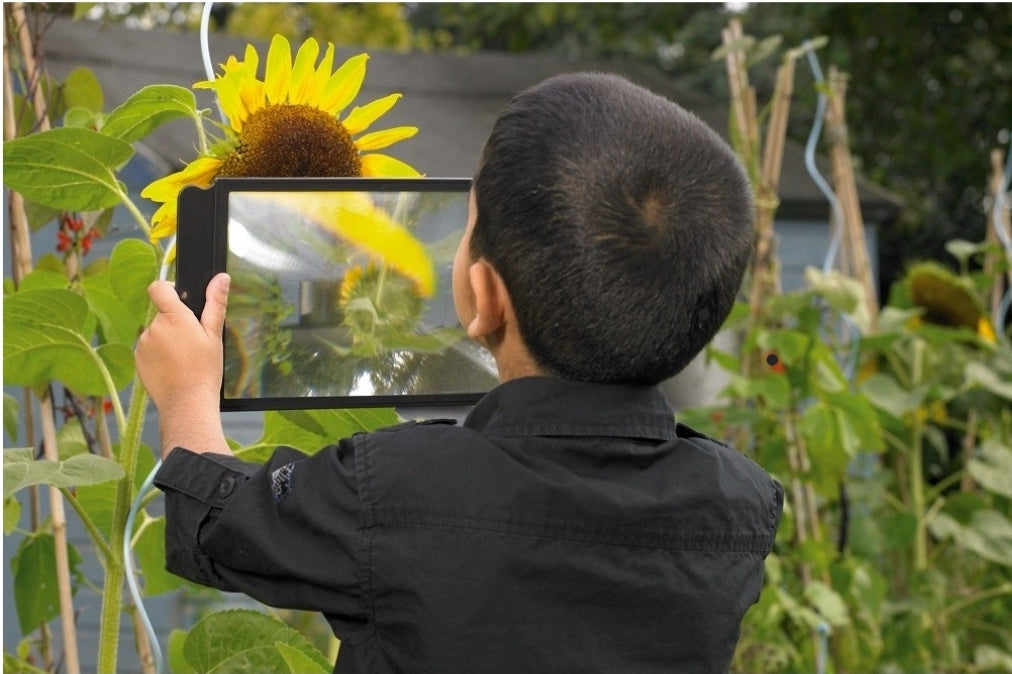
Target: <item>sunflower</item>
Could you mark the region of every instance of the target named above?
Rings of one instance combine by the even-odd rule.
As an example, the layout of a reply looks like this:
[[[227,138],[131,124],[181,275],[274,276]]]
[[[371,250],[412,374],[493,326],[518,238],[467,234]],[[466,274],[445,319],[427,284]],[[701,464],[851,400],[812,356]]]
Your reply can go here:
[[[904,280],[906,292],[912,305],[920,308],[924,311],[922,319],[928,323],[956,328],[963,327],[974,331],[983,340],[992,344],[996,342],[996,332],[985,311],[983,304],[977,296],[969,282],[953,273],[938,263],[924,262],[911,267]]]
[[[388,155],[374,152],[416,135],[418,127],[402,126],[364,133],[396,104],[401,95],[395,93],[354,108],[342,118],[341,114],[359,93],[365,74],[368,54],[355,55],[334,71],[334,45],[330,43],[318,66],[319,46],[312,37],[302,44],[292,62],[290,42],[282,36],[275,35],[268,50],[263,81],[258,79],[259,57],[253,45],[247,46],[243,62],[231,55],[222,68],[224,72],[213,80],[195,83],[194,88],[214,90],[227,121],[224,139],[181,170],[153,182],[142,191],[141,196],[162,204],[152,217],[151,239],[155,241],[175,234],[177,222],[177,195],[184,186],[209,187],[217,177],[354,177],[359,176],[416,177],[421,174],[411,166]]]

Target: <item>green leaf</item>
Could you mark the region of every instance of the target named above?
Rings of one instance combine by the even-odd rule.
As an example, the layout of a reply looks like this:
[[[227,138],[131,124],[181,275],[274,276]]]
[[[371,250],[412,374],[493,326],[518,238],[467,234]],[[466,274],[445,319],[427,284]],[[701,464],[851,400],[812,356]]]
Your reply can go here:
[[[33,458],[31,448],[22,450],[4,450],[3,479],[3,491],[5,499],[24,487],[40,484],[49,484],[59,487],[70,487],[80,485],[91,485],[119,479],[124,475],[123,468],[117,462],[91,454],[78,454],[64,461],[52,461]]]
[[[118,296],[114,292],[109,279],[109,273],[86,274],[82,280],[83,293],[90,309],[98,319],[102,342],[134,345],[139,334],[140,324]]]
[[[927,389],[922,387],[911,391],[902,388],[893,376],[876,373],[863,382],[860,386],[860,390],[875,407],[888,413],[897,419],[902,419],[909,413],[917,409],[923,402]]]
[[[110,481],[92,485],[77,485],[75,497],[84,511],[87,512],[92,522],[108,541],[111,537],[115,506],[117,495],[118,483]]]
[[[85,67],[77,67],[70,72],[59,87],[59,97],[64,110],[76,107],[84,108],[94,113],[100,113],[104,108],[104,96],[101,85],[93,71]]]
[[[186,659],[184,650],[186,638],[189,632],[178,629],[174,629],[169,633],[167,648],[167,660],[169,667],[169,671],[173,674],[199,674],[197,670],[192,667]]]
[[[62,210],[25,200],[25,209],[28,220],[30,231],[36,232],[59,216]],[[54,247],[55,245],[55,234],[54,236]]]
[[[14,397],[4,392],[3,397],[3,424],[5,432],[12,441],[16,439],[18,434],[18,429],[20,406],[19,402]]]
[[[283,642],[278,641],[274,644],[288,666],[288,671],[292,674],[328,674],[332,671],[332,667],[328,664],[322,664],[315,658],[303,651]]]
[[[18,292],[6,298],[3,307],[3,367],[4,383],[28,386],[39,386],[56,379],[81,395],[110,395],[98,363],[105,363],[117,390],[129,383],[134,368],[131,348],[121,344],[112,344],[92,349],[90,343],[92,317],[85,299],[70,290],[49,289]]]
[[[11,562],[12,573],[14,578],[14,602],[22,634],[28,634],[60,614],[59,596],[56,578],[55,545],[52,534],[46,533],[24,538]],[[71,573],[76,575],[81,559],[75,548],[68,544],[67,549]]]
[[[945,512],[938,513],[929,524],[929,529],[932,535],[940,539],[952,538],[957,545],[976,554],[982,558],[1012,568],[1012,523],[1002,514],[992,509],[982,509],[974,512],[966,526]]]
[[[999,375],[982,363],[974,361],[967,364],[964,371],[964,376],[968,385],[982,387],[994,394],[1012,401],[1012,382],[999,376]]]
[[[67,110],[64,116],[64,126],[82,128],[93,130],[97,128],[102,123],[103,115],[83,107],[74,107]]]
[[[981,486],[991,492],[1012,499],[1012,450],[993,440],[988,440],[983,443],[976,454],[967,464],[967,470],[970,476]]]
[[[48,674],[47,670],[40,669],[5,652],[3,662],[3,672],[6,674]]]
[[[17,527],[20,521],[21,509],[21,504],[15,497],[6,497],[4,500],[4,508],[3,512],[4,520],[3,524],[5,536],[10,535]]]
[[[844,601],[837,592],[822,582],[815,580],[809,584],[804,593],[806,599],[830,625],[838,627],[850,624],[849,612]]]
[[[400,419],[392,408],[362,408],[358,409],[336,409],[269,411],[264,414],[264,432],[258,441],[239,450],[237,454],[247,461],[264,462],[281,445],[289,446],[311,454],[326,446],[360,431],[370,431],[398,423]]]
[[[779,330],[775,331],[761,331],[757,337],[757,344],[761,349],[774,351],[781,360],[788,366],[795,364],[803,357],[811,342],[811,337],[803,332],[792,330]]]
[[[149,305],[148,287],[157,277],[158,273],[155,249],[151,244],[137,239],[127,239],[117,244],[110,257],[109,282],[114,293],[131,313],[139,326],[144,323]]]
[[[135,545],[133,551],[142,572],[144,594],[148,597],[173,591],[185,585],[185,581],[180,577],[168,572],[165,568],[165,533],[166,523],[164,517],[160,517],[148,521],[139,539]]]
[[[39,290],[48,289],[67,289],[69,284],[65,270],[55,271],[51,271],[37,268],[23,278],[19,287],[19,291]]]
[[[90,450],[81,424],[78,418],[72,417],[57,429],[56,440],[60,460],[65,460],[76,455],[86,453]]]
[[[143,88],[132,95],[108,115],[101,129],[102,133],[131,143],[146,136],[159,126],[168,121],[181,117],[192,117],[196,115],[196,103],[194,95],[189,89],[173,85],[151,85]]]
[[[328,666],[327,660],[304,636],[281,621],[259,612],[248,610],[229,610],[210,614],[199,621],[187,635],[184,645],[184,655],[188,664],[196,670],[210,674],[280,672],[288,671],[287,662],[275,644],[280,642],[306,654],[314,662],[324,667]]]
[[[127,142],[89,130],[78,128],[58,128],[4,142],[3,152],[4,183],[28,199],[43,205],[67,210],[92,211],[116,205],[126,198],[127,190],[117,178],[115,172],[133,156],[133,147]]]
[[[1012,654],[1008,651],[989,644],[982,644],[976,646],[974,650],[974,663],[976,671],[987,672],[1007,672],[1012,671]]]

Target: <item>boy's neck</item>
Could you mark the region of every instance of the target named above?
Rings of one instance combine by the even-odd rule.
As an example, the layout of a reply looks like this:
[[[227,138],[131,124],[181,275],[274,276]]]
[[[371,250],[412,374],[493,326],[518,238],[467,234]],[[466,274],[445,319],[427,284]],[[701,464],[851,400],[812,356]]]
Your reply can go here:
[[[495,343],[488,343],[487,346],[491,352],[496,362],[500,383],[524,377],[543,376],[547,374],[530,353],[517,331],[508,327],[503,333],[502,338]]]

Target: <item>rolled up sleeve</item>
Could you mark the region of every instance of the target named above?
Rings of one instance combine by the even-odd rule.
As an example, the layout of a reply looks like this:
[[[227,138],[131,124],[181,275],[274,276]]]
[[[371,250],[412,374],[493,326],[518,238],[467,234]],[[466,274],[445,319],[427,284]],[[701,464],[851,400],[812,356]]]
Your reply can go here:
[[[166,521],[166,568],[171,572],[195,582],[227,591],[242,592],[270,606],[323,612],[332,623],[348,621],[346,629],[356,630],[365,621],[360,588],[362,545],[360,505],[355,480],[352,443],[340,443],[311,456],[283,446],[262,467],[224,454],[198,454],[181,447],[169,453],[153,482],[165,493]]]

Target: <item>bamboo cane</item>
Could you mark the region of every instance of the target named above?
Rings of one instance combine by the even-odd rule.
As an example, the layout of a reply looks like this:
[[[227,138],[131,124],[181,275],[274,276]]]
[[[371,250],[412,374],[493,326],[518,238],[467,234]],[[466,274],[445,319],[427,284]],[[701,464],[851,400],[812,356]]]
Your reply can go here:
[[[63,497],[58,488],[50,486],[49,491],[51,517],[65,663],[67,674],[79,674],[80,666],[69,564],[66,518]],[[44,96],[40,85],[41,73],[36,62],[32,38],[24,5],[17,2],[10,7],[10,17],[16,30],[23,65],[35,109],[38,129],[45,130],[50,128]],[[32,270],[33,263],[23,198],[15,192],[10,193],[11,216],[10,220],[14,279],[16,283]],[[47,460],[59,462],[52,400],[47,390],[39,399],[44,455]],[[7,43],[4,52],[4,72],[5,82],[4,111],[5,137],[13,138],[17,132],[13,108],[12,85],[10,81],[10,63]]]
[[[1010,207],[1007,201],[1000,199],[1004,186],[1003,164],[1006,162],[1001,151],[996,149],[990,152],[991,167],[992,171],[989,188],[992,199],[991,206],[987,210],[986,242],[1000,246],[999,238],[995,223],[1010,237],[1012,237],[1012,222],[1010,222]],[[991,289],[989,307],[991,316],[996,317],[1005,291],[1003,287],[1007,282],[1007,288],[1012,288],[1012,268],[1009,268],[1004,278],[997,274]],[[989,253],[985,256],[983,270],[986,275],[993,274],[997,263],[995,255]],[[1012,252],[1004,251],[1008,264],[1012,267]],[[996,332],[1004,331],[1004,326],[995,325]],[[1003,212],[995,213],[1001,204]]]
[[[842,212],[842,222],[833,224],[841,230],[841,247],[845,261],[842,267],[844,273],[858,280],[864,289],[871,330],[877,331],[879,307],[876,288],[873,279],[851,155],[845,113],[845,104],[847,77],[834,67],[830,67],[828,82],[829,86],[828,103],[825,115],[827,138],[833,173],[834,190]]]

